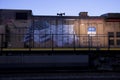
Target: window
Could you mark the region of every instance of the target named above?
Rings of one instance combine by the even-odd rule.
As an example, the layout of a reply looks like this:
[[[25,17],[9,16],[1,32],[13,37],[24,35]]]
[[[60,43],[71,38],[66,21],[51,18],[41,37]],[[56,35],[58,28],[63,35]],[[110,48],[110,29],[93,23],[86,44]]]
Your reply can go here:
[[[109,40],[109,45],[114,45],[114,40]]]
[[[120,47],[120,40],[117,40],[117,45],[119,45]]]
[[[16,20],[27,20],[28,18],[28,14],[26,13],[16,13]]]
[[[114,37],[114,32],[108,32],[108,36],[110,37]]]
[[[116,32],[116,37],[120,37],[120,32]]]

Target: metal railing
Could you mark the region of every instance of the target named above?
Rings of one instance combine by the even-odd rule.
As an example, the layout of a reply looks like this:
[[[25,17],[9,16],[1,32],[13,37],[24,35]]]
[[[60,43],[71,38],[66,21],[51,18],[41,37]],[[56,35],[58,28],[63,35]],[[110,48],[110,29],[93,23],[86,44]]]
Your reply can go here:
[[[27,48],[31,49],[32,48],[52,48],[50,49],[59,48],[75,48],[73,49],[80,48],[90,48],[88,49],[94,48],[98,49],[100,48],[104,48],[117,47],[114,45],[110,45],[110,37],[109,37],[106,35],[94,35],[96,36],[83,35],[67,34],[37,34],[31,35],[28,37],[30,38],[25,41],[25,35],[27,34],[10,34],[8,37],[8,34],[0,34],[0,46],[1,50],[4,48]]]

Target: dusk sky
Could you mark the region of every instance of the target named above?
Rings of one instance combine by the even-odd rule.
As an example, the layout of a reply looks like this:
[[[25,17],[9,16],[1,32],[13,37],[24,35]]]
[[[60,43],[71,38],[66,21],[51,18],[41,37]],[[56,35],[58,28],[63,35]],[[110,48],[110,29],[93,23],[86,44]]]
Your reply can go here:
[[[69,16],[69,15],[72,16],[78,16],[78,13],[84,11],[88,12],[88,15],[93,16],[98,16],[102,14],[111,12],[115,13],[119,12],[120,14],[120,0],[0,0],[0,9],[28,9],[32,10],[34,15],[56,15],[58,13],[62,13],[66,12],[64,13]]]

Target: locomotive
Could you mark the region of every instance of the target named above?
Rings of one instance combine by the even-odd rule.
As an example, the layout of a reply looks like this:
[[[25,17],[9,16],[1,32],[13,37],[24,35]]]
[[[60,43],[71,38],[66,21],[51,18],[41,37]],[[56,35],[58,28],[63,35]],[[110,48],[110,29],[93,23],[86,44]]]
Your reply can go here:
[[[0,46],[4,48],[24,48],[26,43],[26,46],[34,48],[52,48],[50,47],[59,48],[73,48],[73,47],[78,49],[79,48],[98,48],[102,50],[106,49],[107,51],[107,48],[115,50],[119,50],[120,44],[120,23],[120,14],[118,13],[110,13],[104,14],[100,16],[88,16],[87,12],[82,12],[78,15],[80,16],[61,16],[63,15],[57,16],[42,16],[32,15],[32,11],[30,10],[9,10],[1,9],[0,11],[1,29],[0,34],[3,34],[3,39],[1,43],[0,41]],[[2,37],[0,37],[0,39],[2,39]],[[16,44],[17,42],[17,46]]]
[[[115,61],[118,66],[119,59],[115,57],[119,57],[120,43],[120,13],[107,13],[100,16],[89,16],[87,12],[81,12],[80,11],[79,16],[68,16],[62,15],[52,16],[48,15],[48,16],[37,15],[33,15],[31,10],[16,10],[4,9],[0,9],[0,47],[1,55],[8,54],[13,54],[11,55],[20,54],[24,54],[22,55],[29,54],[29,53],[33,55],[35,54],[39,54],[39,55],[43,54],[66,55],[72,54],[79,55],[84,55],[89,56],[90,62],[91,60],[90,65],[94,66],[102,60],[106,62],[106,60],[108,64],[113,65],[113,63],[109,63],[109,61]]]

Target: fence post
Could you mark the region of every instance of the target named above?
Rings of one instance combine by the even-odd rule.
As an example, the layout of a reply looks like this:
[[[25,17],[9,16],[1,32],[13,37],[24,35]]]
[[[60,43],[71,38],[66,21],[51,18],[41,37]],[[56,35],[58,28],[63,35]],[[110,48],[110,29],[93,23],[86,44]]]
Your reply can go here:
[[[53,34],[52,35],[52,52],[54,48],[54,45]]]
[[[29,46],[29,53],[31,50],[31,45],[32,47],[31,41],[32,43],[31,34],[30,35]]]
[[[1,52],[2,54],[3,43],[4,45],[3,40],[3,34],[0,34],[1,38]]]
[[[91,44],[90,39],[90,35],[88,35],[88,39],[89,49],[90,52]]]
[[[110,36],[108,36],[108,51],[110,48]]]
[[[76,48],[75,42],[76,44],[75,34],[73,34],[74,36],[74,52]]]

